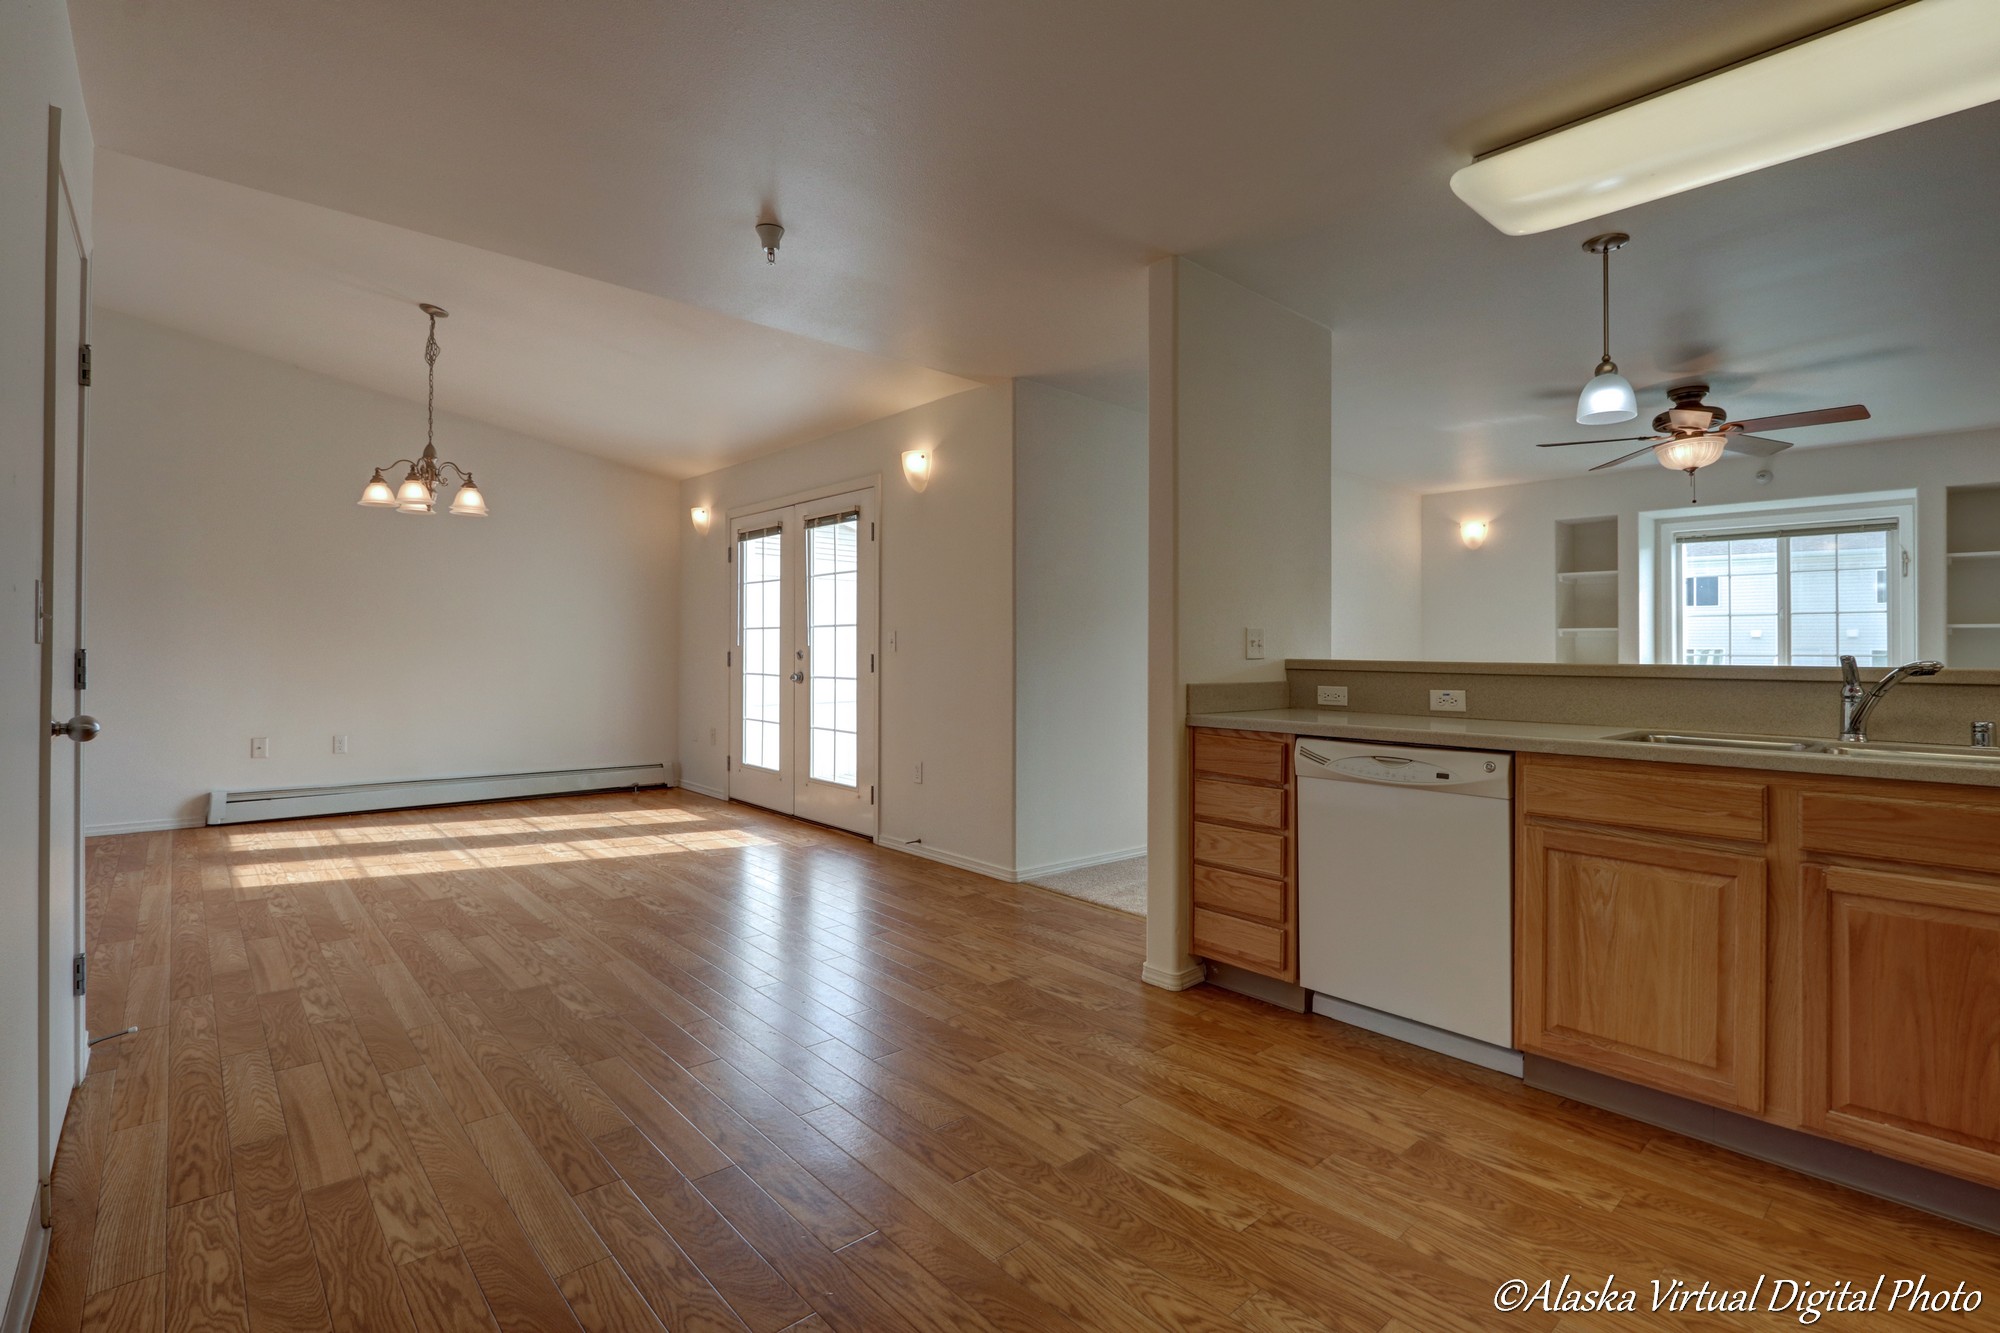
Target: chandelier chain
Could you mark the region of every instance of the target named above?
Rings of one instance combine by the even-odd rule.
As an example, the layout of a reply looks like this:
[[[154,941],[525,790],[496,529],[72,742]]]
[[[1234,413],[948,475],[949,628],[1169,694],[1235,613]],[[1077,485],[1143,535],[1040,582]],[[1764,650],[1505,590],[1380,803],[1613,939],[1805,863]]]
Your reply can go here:
[[[436,335],[437,315],[431,314],[429,322],[429,332],[425,349],[428,378],[427,407],[427,448],[434,446],[435,384],[435,366],[441,351]]]

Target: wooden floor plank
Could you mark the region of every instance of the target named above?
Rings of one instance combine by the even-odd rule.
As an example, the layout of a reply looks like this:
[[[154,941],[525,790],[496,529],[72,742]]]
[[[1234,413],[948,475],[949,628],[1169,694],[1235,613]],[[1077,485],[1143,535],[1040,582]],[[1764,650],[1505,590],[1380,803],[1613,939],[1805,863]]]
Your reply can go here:
[[[55,1230],[33,1330],[534,1333],[579,1329],[882,1333],[929,1330],[1220,1329],[1394,1333],[1493,1329],[1492,1287],[1513,1274],[1729,1276],[1753,1263],[1809,1274],[1909,1268],[2000,1290],[2000,1254],[1989,1236],[1689,1141],[1351,1028],[1207,988],[1172,994],[1143,985],[1141,922],[685,791],[654,790],[93,839],[86,874],[93,1032],[142,1028],[97,1049],[60,1144],[53,1189]],[[1527,1310],[1504,1321],[1526,1333],[1595,1326]],[[1751,1328],[1740,1320],[1659,1314],[1661,1329]],[[1961,1327],[1939,1314],[1904,1321],[1917,1331]]]

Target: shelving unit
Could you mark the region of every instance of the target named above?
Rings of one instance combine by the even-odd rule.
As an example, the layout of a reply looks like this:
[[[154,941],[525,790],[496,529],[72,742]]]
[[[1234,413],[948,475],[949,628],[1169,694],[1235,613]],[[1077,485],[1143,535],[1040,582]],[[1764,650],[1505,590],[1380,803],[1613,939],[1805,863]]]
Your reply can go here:
[[[1557,661],[1580,663],[1613,663],[1618,660],[1619,614],[1618,519],[1614,517],[1557,521],[1555,586],[1557,613]]]
[[[1950,665],[1962,667],[2000,667],[2000,485],[1949,487],[1946,493],[1946,628],[1949,639],[1945,656]]]

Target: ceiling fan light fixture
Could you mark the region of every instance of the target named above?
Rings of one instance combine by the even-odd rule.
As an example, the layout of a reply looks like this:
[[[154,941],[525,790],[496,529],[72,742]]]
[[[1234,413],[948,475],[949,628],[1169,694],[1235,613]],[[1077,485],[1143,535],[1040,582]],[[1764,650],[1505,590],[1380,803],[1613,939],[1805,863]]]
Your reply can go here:
[[[1654,453],[1662,466],[1670,469],[1690,472],[1715,463],[1723,455],[1727,437],[1721,434],[1700,434],[1678,437],[1662,442],[1654,447]]]
[[[1892,8],[1481,157],[1454,174],[1450,186],[1458,197],[1506,235],[1525,235],[1551,230],[2000,100],[2000,6],[1989,0],[1925,0]]]

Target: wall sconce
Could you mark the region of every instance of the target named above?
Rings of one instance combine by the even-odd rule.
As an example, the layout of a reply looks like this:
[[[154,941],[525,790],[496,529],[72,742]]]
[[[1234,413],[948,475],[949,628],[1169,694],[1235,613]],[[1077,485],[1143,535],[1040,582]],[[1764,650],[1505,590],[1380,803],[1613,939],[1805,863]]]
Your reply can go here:
[[[901,457],[904,474],[908,483],[914,491],[922,492],[926,489],[932,473],[933,462],[930,449],[915,449],[903,453]]]
[[[1477,549],[1482,545],[1488,535],[1489,527],[1488,522],[1481,520],[1467,520],[1460,524],[1460,537],[1463,545],[1469,549]]]
[[[711,526],[710,511],[707,506],[694,506],[690,511],[691,523],[699,535],[707,535]]]

